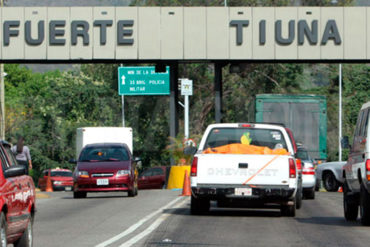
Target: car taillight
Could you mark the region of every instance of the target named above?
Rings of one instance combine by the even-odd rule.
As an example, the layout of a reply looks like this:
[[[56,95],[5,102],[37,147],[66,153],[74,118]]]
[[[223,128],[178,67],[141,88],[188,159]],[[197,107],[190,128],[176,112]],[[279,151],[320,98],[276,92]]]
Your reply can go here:
[[[302,171],[303,175],[315,175],[315,170],[313,166],[311,167],[304,167],[303,169],[303,173]]]
[[[302,161],[300,159],[296,159],[296,166],[299,173],[303,172],[302,171]]]
[[[366,168],[367,176],[367,180],[370,181],[370,159],[367,159],[366,162]]]
[[[191,176],[197,176],[197,169],[198,157],[194,157],[192,162],[191,171]]]
[[[289,160],[289,178],[296,178],[296,166],[294,161],[291,157]]]

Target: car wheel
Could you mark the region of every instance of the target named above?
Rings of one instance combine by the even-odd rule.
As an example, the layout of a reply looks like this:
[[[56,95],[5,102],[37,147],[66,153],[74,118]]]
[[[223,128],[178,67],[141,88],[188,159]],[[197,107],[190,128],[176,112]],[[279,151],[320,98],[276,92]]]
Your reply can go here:
[[[330,173],[326,173],[323,179],[323,183],[326,190],[330,192],[334,192],[338,191],[339,185],[339,184],[336,179],[333,173],[329,172]]]
[[[136,193],[135,195],[135,187],[132,188],[132,189],[128,191],[128,197],[135,197]]]
[[[363,185],[361,185],[360,200],[360,213],[361,221],[362,225],[366,225],[366,226],[370,225],[370,195],[366,190]]]
[[[82,198],[86,198],[87,194],[87,192],[75,192],[74,190],[73,194],[73,198],[78,199]]]
[[[201,198],[197,198],[192,195],[191,198],[191,200],[190,211],[192,215],[200,215],[208,213],[208,212],[210,208],[210,200]]]
[[[295,205],[296,205],[296,209],[300,209],[302,206],[303,193],[302,189],[303,188],[299,189],[296,196],[296,200]]]
[[[304,197],[307,199],[315,199],[315,187],[313,187],[313,188],[309,190],[304,192]]]
[[[14,243],[14,247],[32,247],[33,245],[33,236],[32,223],[33,221],[31,217],[30,216],[28,223],[28,224],[20,239],[18,240]]]
[[[0,247],[6,247],[7,245],[7,235],[6,237],[7,225],[6,218],[4,212],[1,212],[0,219]]]
[[[281,205],[280,211],[282,216],[295,217],[296,211],[296,205],[292,204],[294,205]]]
[[[350,194],[350,192],[346,180],[343,185],[343,202],[344,216],[347,221],[354,221],[357,219],[358,213],[358,201],[354,195]]]

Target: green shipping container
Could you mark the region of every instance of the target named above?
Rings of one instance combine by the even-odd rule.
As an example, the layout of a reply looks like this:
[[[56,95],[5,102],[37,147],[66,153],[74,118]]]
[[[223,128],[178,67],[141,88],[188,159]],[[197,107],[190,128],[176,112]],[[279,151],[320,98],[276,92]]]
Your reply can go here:
[[[301,143],[305,146],[312,158],[323,160],[326,160],[327,156],[327,110],[326,97],[317,95],[293,95],[271,94],[261,94],[256,96],[252,111],[252,121],[259,122],[282,123],[293,131],[296,142]]]

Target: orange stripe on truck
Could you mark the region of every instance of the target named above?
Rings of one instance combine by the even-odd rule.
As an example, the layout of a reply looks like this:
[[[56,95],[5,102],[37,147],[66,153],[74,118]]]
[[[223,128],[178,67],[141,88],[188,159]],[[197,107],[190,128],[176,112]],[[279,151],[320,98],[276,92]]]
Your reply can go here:
[[[245,185],[249,182],[263,170],[275,160],[281,155],[277,155],[261,168],[253,175],[244,182],[243,185]]]

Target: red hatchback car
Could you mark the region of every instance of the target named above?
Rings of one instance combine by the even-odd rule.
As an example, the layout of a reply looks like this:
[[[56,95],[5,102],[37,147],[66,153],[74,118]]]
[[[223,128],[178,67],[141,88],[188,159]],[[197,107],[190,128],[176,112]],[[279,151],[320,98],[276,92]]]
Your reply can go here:
[[[1,209],[0,218],[0,246],[6,246],[13,243],[15,247],[22,246],[32,246],[33,242],[33,237],[32,226],[35,210],[35,187],[32,178],[26,174],[26,169],[24,166],[18,165],[13,154],[10,149],[10,145],[6,142],[0,140],[0,162],[1,166],[0,173],[0,205]]]
[[[85,198],[88,192],[111,192],[115,191],[122,192],[128,192],[128,196],[132,197],[138,195],[138,190],[137,181],[138,175],[136,167],[139,160],[139,158],[133,158],[126,144],[114,143],[99,143],[86,145],[82,150],[73,176],[74,178],[73,192],[74,198]]]
[[[58,190],[65,190],[69,191],[72,190],[73,182],[72,171],[68,169],[62,169],[58,168],[54,169],[48,169],[43,171],[43,176],[39,178],[38,182],[38,186],[42,192],[46,190],[48,176],[50,171],[50,178],[53,190],[55,191]]]

